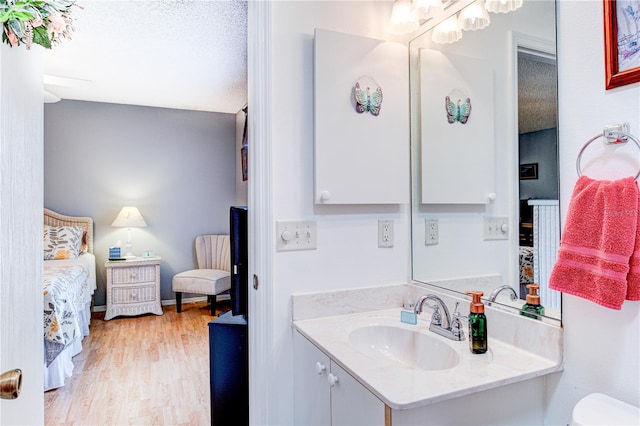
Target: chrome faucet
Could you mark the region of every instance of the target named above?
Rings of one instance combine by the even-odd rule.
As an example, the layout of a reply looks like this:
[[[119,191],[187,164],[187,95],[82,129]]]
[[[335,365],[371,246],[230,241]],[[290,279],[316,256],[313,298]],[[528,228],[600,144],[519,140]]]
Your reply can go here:
[[[509,295],[511,300],[514,301],[518,299],[518,297],[515,291],[511,286],[507,285],[503,285],[493,290],[489,297],[489,301],[487,303],[488,306],[491,306],[492,302],[496,302],[495,301],[497,297],[503,290],[507,290],[510,294]]]
[[[442,299],[437,296],[432,294],[422,296],[416,301],[414,311],[416,315],[420,314],[426,301],[430,300],[435,302],[434,306],[426,305],[434,310],[429,328],[429,330],[434,332],[442,336],[453,340],[460,341],[465,339],[461,318],[464,318],[457,311],[459,302],[456,302],[456,307],[452,318],[446,305]],[[444,314],[444,319],[441,313],[440,308]]]

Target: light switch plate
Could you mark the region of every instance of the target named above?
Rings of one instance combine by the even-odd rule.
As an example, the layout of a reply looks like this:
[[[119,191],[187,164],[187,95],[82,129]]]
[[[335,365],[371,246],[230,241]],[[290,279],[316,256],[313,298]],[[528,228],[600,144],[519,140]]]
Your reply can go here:
[[[317,249],[317,228],[316,221],[309,221],[302,220],[298,221],[276,221],[276,251],[286,251],[309,250]]]
[[[508,239],[509,232],[508,225],[508,217],[484,217],[484,221],[483,225],[484,231],[484,240],[497,240]]]

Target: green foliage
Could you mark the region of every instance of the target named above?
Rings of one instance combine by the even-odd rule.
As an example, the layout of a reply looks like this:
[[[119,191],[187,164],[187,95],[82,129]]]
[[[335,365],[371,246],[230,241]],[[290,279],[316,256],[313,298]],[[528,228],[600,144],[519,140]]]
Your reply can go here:
[[[33,29],[33,43],[40,45],[48,49],[52,48],[51,41],[46,30],[47,29],[42,26]]]
[[[69,38],[73,29],[70,8],[75,5],[76,0],[0,0],[0,22],[3,26],[2,41],[12,46],[26,45],[28,50],[32,44],[38,44],[48,49],[65,38]]]

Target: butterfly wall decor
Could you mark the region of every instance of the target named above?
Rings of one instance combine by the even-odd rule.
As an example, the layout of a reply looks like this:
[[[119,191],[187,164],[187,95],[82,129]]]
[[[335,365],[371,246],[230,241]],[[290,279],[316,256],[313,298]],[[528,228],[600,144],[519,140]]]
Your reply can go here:
[[[379,115],[383,98],[382,89],[378,86],[374,92],[370,92],[370,88],[367,86],[365,90],[361,89],[359,83],[356,83],[354,90],[354,97],[356,104],[356,111],[359,113],[369,112],[375,116]]]
[[[456,104],[451,100],[449,96],[445,96],[445,105],[447,116],[447,120],[451,125],[457,121],[462,124],[466,124],[469,118],[471,111],[471,105],[470,98],[466,98],[465,102],[462,102],[459,98]]]

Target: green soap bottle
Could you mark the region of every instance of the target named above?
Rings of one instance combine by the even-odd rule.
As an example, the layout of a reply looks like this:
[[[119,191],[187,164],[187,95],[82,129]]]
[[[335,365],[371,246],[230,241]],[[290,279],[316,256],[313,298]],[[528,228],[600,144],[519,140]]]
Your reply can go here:
[[[484,305],[481,300],[483,292],[476,291],[466,292],[472,296],[472,301],[470,306],[469,323],[469,343],[471,352],[475,354],[481,354],[486,352],[488,348],[487,337],[487,319],[484,313],[485,309]]]
[[[539,320],[541,320],[542,316],[545,312],[544,307],[540,305],[540,296],[538,295],[539,285],[535,284],[530,284],[526,287],[530,290],[526,297],[526,303],[522,307],[520,311],[520,315]]]

